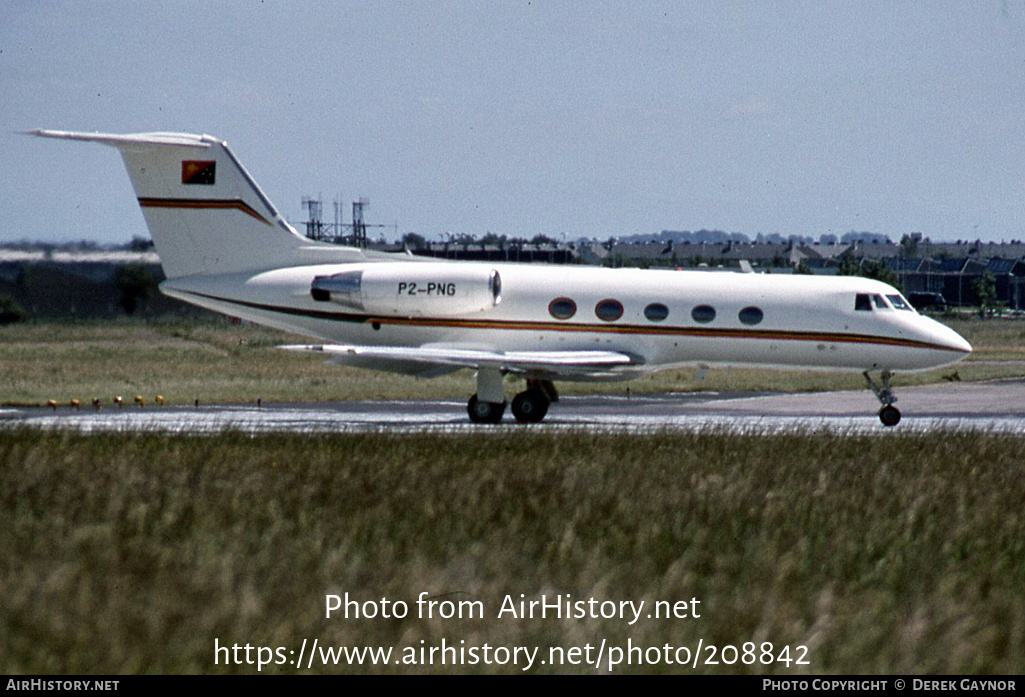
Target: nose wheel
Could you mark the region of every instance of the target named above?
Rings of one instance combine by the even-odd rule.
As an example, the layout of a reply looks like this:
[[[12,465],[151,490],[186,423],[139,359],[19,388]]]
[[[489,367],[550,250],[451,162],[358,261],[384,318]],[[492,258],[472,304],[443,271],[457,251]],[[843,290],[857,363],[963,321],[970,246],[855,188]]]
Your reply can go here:
[[[883,406],[879,412],[879,417],[882,424],[887,427],[897,426],[901,419],[901,412],[892,404],[898,400],[893,393],[890,383],[891,373],[887,370],[883,370],[880,375],[881,385],[877,384],[871,377],[868,371],[862,372],[868,385]]]
[[[896,407],[890,406],[884,406],[879,413],[879,418],[883,425],[889,427],[896,426],[899,422],[901,418],[900,412]]]

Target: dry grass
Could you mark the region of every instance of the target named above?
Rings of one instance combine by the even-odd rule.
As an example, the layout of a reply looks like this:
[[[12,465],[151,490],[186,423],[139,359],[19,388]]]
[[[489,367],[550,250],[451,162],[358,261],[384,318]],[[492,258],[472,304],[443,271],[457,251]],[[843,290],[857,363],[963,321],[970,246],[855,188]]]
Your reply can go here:
[[[320,401],[434,396],[454,391],[459,384],[465,392],[471,381],[450,379],[431,381],[329,365],[319,356],[282,351],[274,347],[289,343],[308,343],[308,340],[261,327],[206,319],[143,322],[133,321],[31,324],[0,328],[0,403],[40,405],[53,398],[64,405],[74,398],[88,404],[95,396],[107,403],[117,394],[130,400],[137,394],[150,401],[159,393],[171,404],[192,403],[196,398],[205,403],[239,403],[265,401]]]
[[[322,357],[281,351],[274,346],[308,340],[255,326],[206,319],[196,320],[131,321],[27,324],[0,328],[0,404],[46,404],[51,398],[64,405],[74,398],[86,404],[96,396],[108,403],[117,394],[130,400],[137,394],[150,401],[159,393],[170,403],[244,403],[259,400],[279,402],[381,399],[464,398],[473,392],[473,376],[466,370],[433,381],[327,364]],[[559,384],[566,394],[578,394],[632,391],[636,393],[706,390],[813,391],[864,388],[861,375],[831,372],[717,369],[696,383],[694,370],[670,370],[628,383]],[[955,370],[962,381],[1025,376],[1025,321],[954,319],[950,323],[973,343],[977,352],[953,369],[896,376],[895,385],[921,384],[950,378]]]
[[[858,673],[1022,673],[1025,669],[1025,520],[1018,512],[1025,497],[1025,439],[976,433],[850,437],[831,435],[738,436],[714,433],[639,436],[529,433],[411,436],[380,435],[171,437],[6,431],[0,437],[0,588],[0,653],[6,673],[255,672],[255,666],[214,666],[214,641],[299,649],[303,639],[329,645],[421,646],[465,640],[470,645],[580,646],[606,639],[611,645],[680,646],[758,642],[809,646],[810,667],[700,665],[697,672]],[[642,621],[632,627],[619,620],[497,620],[504,594],[638,601],[701,599],[702,619]],[[325,620],[324,594],[348,592],[359,598],[414,601],[421,591],[483,601],[487,615],[477,620]],[[415,672],[424,668],[315,666],[314,672]],[[664,665],[622,667],[616,672],[695,672]],[[475,666],[446,671],[519,672],[513,667]],[[592,672],[594,668],[540,666],[534,672]],[[265,668],[263,672],[294,672],[289,665]]]

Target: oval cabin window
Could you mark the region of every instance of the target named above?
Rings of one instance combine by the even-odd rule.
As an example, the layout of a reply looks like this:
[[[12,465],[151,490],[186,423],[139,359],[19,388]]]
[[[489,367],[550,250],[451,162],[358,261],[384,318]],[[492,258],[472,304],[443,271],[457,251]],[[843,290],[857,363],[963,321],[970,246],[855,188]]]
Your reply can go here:
[[[619,301],[612,299],[607,299],[599,302],[595,308],[595,313],[599,319],[607,322],[611,322],[617,320],[623,315],[624,309],[622,305]]]
[[[763,311],[756,307],[751,306],[743,309],[739,312],[739,318],[742,323],[748,325],[755,325],[760,323],[763,319]]]
[[[660,322],[665,320],[669,314],[669,310],[664,304],[658,303],[651,303],[644,310],[645,317],[650,321],[655,322]]]
[[[699,323],[708,323],[714,320],[716,315],[716,312],[714,308],[708,305],[699,305],[692,310],[692,318]]]
[[[576,312],[577,308],[575,302],[569,298],[561,297],[554,300],[550,303],[548,308],[550,315],[557,319],[564,320],[571,318]]]

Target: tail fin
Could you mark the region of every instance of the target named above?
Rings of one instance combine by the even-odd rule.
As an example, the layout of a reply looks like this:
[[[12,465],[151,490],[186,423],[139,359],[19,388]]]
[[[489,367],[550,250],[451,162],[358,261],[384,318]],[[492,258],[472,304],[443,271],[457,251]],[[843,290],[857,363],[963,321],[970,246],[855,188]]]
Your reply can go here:
[[[284,265],[302,256],[301,250],[309,245],[282,217],[228,148],[226,143],[211,136],[169,133],[150,133],[123,135],[37,130],[30,134],[46,137],[97,142],[116,147],[121,153],[167,278],[257,270]]]

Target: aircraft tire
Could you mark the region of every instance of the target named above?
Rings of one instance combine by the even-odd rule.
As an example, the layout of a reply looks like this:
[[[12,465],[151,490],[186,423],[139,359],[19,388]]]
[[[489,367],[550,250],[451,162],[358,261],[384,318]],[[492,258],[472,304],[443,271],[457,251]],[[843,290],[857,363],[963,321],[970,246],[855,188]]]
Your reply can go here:
[[[470,420],[475,423],[488,424],[496,424],[500,422],[505,410],[506,402],[496,403],[485,402],[478,400],[475,394],[468,400],[467,409]]]
[[[899,410],[891,405],[889,405],[882,408],[879,413],[880,420],[884,426],[891,427],[895,426],[901,421],[901,415]]]
[[[547,412],[550,402],[546,396],[539,390],[530,389],[516,395],[512,402],[512,412],[516,419],[523,423],[537,423],[543,420]]]

